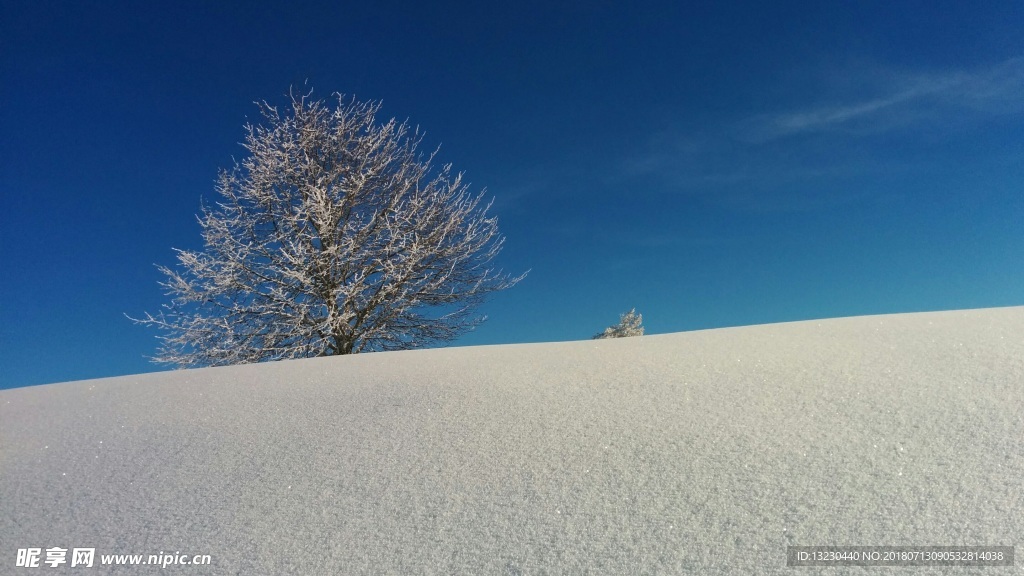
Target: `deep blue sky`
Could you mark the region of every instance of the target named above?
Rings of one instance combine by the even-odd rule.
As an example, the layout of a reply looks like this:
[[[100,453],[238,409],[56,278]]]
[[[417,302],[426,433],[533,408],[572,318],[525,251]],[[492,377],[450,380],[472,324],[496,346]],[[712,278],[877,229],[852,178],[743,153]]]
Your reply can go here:
[[[384,102],[384,115],[408,119],[426,130],[428,148],[441,144],[440,157],[496,197],[494,208],[508,241],[499,264],[510,272],[533,269],[526,281],[481,308],[491,319],[456,345],[587,339],[635,305],[651,333],[850,315],[1024,305],[1024,4],[1006,2],[828,3],[577,3],[582,7],[551,7],[548,2],[425,2],[239,3],[175,2],[3,2],[0,17],[0,266],[0,388],[159,370],[144,358],[156,347],[155,331],[134,325],[121,314],[157,310],[165,300],[154,263],[173,264],[173,248],[201,248],[195,216],[201,197],[213,198],[215,173],[242,155],[243,123],[258,116],[253,100],[284,103],[289,86],[308,82],[321,97],[335,91]]]

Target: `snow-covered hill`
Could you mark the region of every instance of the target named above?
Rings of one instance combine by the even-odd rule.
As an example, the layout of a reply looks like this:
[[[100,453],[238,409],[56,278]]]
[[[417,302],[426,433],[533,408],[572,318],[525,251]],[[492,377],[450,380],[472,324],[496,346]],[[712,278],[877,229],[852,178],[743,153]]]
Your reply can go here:
[[[459,348],[373,354],[152,374],[0,391],[0,574],[36,573],[15,567],[19,549],[42,548],[39,573],[244,574],[786,574],[787,545],[1017,545],[1024,530],[1024,307],[832,319],[612,340]],[[211,566],[97,568],[102,554],[210,555]],[[95,549],[94,569],[48,568],[45,549],[58,547]],[[886,574],[931,574],[949,568],[885,568]],[[1014,568],[984,568],[985,575],[1016,573]],[[844,573],[877,573],[878,568],[846,568]]]

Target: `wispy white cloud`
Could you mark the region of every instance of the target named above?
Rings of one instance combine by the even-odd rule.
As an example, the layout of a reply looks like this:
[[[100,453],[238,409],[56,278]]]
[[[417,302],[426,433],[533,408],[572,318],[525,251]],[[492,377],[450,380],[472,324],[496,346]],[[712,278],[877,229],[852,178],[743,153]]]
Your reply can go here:
[[[910,125],[933,121],[953,113],[983,115],[1019,112],[1024,110],[1024,57],[1017,57],[987,68],[971,71],[949,71],[941,73],[891,74],[876,74],[886,82],[872,88],[873,97],[852,98],[847,102],[815,105],[807,109],[755,116],[742,121],[737,128],[737,137],[745,141],[764,142],[792,135],[839,130],[845,130],[862,133],[876,133]]]
[[[928,146],[961,137],[975,126],[989,125],[993,119],[1012,114],[1014,123],[1024,118],[1024,56],[970,71],[897,73],[877,66],[844,73],[832,70],[823,82],[821,92],[834,95],[799,109],[753,116],[737,122],[713,125],[690,123],[695,129],[663,129],[624,162],[619,178],[628,183],[642,182],[652,190],[692,196],[696,200],[745,211],[795,212],[876,201],[898,189],[899,183],[925,178],[942,168]],[[884,134],[885,140],[869,139]]]

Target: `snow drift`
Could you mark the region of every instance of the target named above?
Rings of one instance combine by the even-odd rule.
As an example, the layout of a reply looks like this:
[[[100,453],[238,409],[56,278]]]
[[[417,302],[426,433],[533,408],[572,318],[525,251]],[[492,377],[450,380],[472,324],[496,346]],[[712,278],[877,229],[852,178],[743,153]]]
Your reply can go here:
[[[142,375],[0,391],[0,573],[15,573],[17,550],[87,547],[103,554],[209,554],[210,566],[173,566],[161,574],[485,574],[794,573],[817,569],[786,568],[787,545],[1016,545],[1024,530],[1024,307],[993,309],[832,319],[609,340],[393,352]],[[87,573],[159,573],[155,567],[100,566]],[[886,573],[939,574],[949,568],[886,568]],[[82,573],[82,569],[41,564],[43,573]],[[830,573],[877,573],[878,568],[844,568]],[[985,575],[1016,573],[1017,568],[983,568]]]

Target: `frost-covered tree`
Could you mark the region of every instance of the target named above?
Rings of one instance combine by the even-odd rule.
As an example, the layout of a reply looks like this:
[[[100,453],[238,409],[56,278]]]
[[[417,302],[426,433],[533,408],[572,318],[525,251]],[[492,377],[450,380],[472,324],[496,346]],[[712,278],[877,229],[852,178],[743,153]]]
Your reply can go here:
[[[637,313],[634,308],[630,311],[619,316],[620,320],[618,324],[607,328],[601,333],[595,335],[592,339],[623,338],[621,337],[641,336],[645,333],[642,324],[642,315]]]
[[[362,103],[335,93],[336,103],[293,95],[285,113],[264,102],[259,105],[265,123],[245,126],[247,156],[230,170],[221,170],[216,188],[219,198],[213,206],[204,203],[199,217],[204,243],[202,251],[177,250],[178,270],[159,266],[170,302],[155,316],[148,313],[136,322],[162,329],[161,346],[153,361],[185,367],[225,365],[271,360],[414,348],[451,340],[485,320],[472,312],[488,295],[514,285],[525,276],[508,277],[490,266],[504,243],[495,217],[486,215],[490,205],[480,205],[484,192],[471,196],[461,174],[453,173],[450,165],[432,168],[435,152],[425,156],[418,150],[423,135],[396,120],[378,123],[379,102]]]

